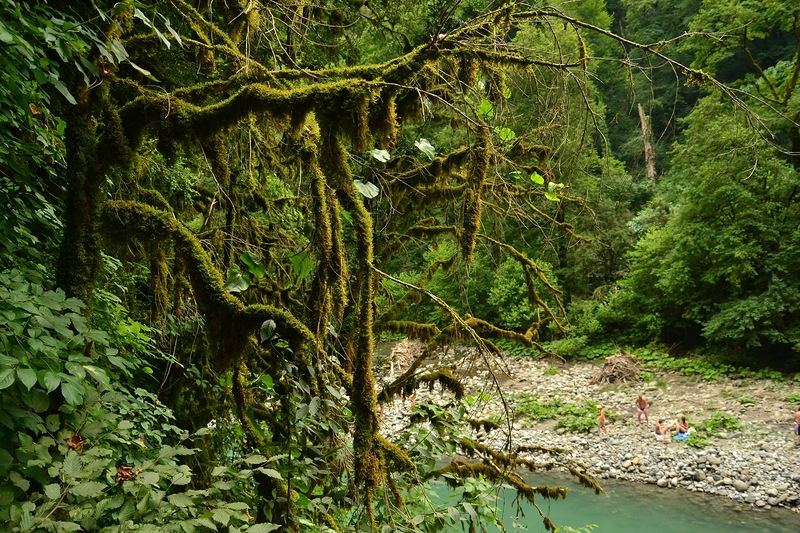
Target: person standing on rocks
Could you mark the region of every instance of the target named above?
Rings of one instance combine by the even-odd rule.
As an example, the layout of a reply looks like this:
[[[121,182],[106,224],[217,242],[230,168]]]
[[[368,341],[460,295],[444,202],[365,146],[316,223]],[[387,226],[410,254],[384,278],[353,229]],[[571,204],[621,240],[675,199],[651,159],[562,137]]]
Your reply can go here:
[[[649,426],[649,405],[646,399],[640,394],[639,395],[635,402],[637,411],[637,425],[641,425],[641,420],[642,414],[644,414],[646,426]]]
[[[602,405],[599,406],[598,427],[598,434],[602,434],[604,432],[607,436],[609,433],[606,424],[606,415],[604,409]]]
[[[796,446],[800,446],[800,405],[797,410],[794,414],[794,432],[797,438],[796,442]]]

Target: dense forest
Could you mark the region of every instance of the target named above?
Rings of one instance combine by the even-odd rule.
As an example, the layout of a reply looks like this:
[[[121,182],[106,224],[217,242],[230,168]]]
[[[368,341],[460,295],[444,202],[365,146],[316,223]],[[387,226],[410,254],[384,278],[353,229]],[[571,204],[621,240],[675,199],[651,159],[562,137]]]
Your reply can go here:
[[[251,531],[476,531],[500,521],[486,495],[501,482],[530,502],[565,496],[559,488],[528,485],[516,471],[554,467],[523,460],[517,450],[492,450],[468,438],[467,428],[495,423],[468,418],[462,384],[451,368],[422,373],[420,362],[455,344],[472,345],[486,364],[513,350],[571,358],[611,354],[616,347],[658,346],[676,355],[794,373],[800,365],[800,6],[780,0],[588,0],[563,4],[460,1],[305,0],[275,4],[256,0],[50,1],[0,0],[0,188],[6,207],[0,214],[0,426],[0,520],[4,531]],[[453,397],[450,406],[420,406],[405,435],[391,441],[380,432],[381,405],[435,384]],[[377,376],[376,342],[401,337],[425,342],[422,355],[391,382]],[[447,484],[460,496],[459,505],[442,506],[431,488]],[[564,464],[587,485],[596,486],[576,465]]]

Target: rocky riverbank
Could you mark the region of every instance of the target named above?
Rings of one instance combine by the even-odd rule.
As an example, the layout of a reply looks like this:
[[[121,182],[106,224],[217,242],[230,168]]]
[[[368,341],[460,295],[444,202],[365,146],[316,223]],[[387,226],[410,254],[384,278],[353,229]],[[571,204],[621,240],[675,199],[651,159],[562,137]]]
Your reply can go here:
[[[787,395],[797,391],[796,383],[753,379],[737,380],[722,378],[710,383],[670,374],[654,376],[654,381],[617,386],[592,384],[592,377],[601,367],[591,364],[567,364],[554,360],[512,359],[492,367],[508,405],[514,410],[518,398],[533,395],[543,401],[556,398],[563,402],[578,404],[591,400],[601,403],[611,418],[608,436],[592,433],[571,433],[556,428],[553,419],[531,424],[515,422],[510,438],[515,445],[565,448],[565,457],[585,465],[588,473],[600,481],[615,479],[651,484],[666,489],[698,492],[730,499],[743,507],[769,508],[779,506],[800,512],[800,450],[795,445],[791,419],[795,405],[788,404]],[[682,415],[695,423],[708,418],[714,413],[726,413],[741,421],[741,429],[713,436],[708,446],[695,448],[679,442],[657,442],[651,430],[659,417],[671,421]],[[469,415],[474,418],[488,418],[504,409],[488,372],[476,371],[477,365],[468,353],[449,353],[444,362],[457,370],[467,386],[467,394],[485,393]],[[408,422],[409,401],[396,401],[384,411],[384,425],[389,433],[400,431]],[[501,450],[508,438],[507,430],[501,429],[489,432],[477,431],[473,438]],[[633,404],[640,392],[651,402],[649,426],[638,426]],[[419,391],[416,401],[438,400],[440,391]],[[553,457],[530,455],[531,460],[546,462]],[[441,366],[442,361],[433,361],[427,366],[431,369]]]

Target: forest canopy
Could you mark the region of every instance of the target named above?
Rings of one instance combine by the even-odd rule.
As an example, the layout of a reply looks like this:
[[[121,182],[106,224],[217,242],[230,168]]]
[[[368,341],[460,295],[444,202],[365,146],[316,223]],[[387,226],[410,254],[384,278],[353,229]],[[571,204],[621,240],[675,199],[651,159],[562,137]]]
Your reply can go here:
[[[564,497],[566,489],[526,484],[518,470],[564,467],[593,489],[597,484],[553,450],[552,463],[534,464],[518,449],[493,450],[472,439],[471,427],[497,427],[496,421],[471,420],[457,368],[421,372],[422,363],[454,345],[470,345],[481,364],[502,365],[506,346],[569,358],[600,342],[642,344],[659,341],[760,365],[790,366],[800,364],[798,236],[797,10],[778,2],[684,2],[675,10],[667,2],[590,1],[554,6],[539,3],[421,2],[95,1],[91,3],[1,1],[0,186],[9,208],[1,213],[0,422],[10,435],[0,447],[0,521],[11,531],[453,531],[499,522],[486,495],[491,487],[510,485],[524,501]],[[424,386],[446,391],[450,404],[421,409],[403,436],[386,436],[381,428],[381,406]],[[425,348],[402,373],[386,380],[374,352],[379,339],[419,339]],[[461,493],[460,505],[446,509],[429,496],[431,484],[443,482]]]

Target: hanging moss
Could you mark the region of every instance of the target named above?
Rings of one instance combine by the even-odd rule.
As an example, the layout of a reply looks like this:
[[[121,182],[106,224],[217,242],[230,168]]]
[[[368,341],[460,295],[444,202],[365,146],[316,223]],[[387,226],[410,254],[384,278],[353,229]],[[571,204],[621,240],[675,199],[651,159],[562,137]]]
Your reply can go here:
[[[370,108],[369,119],[369,131],[372,137],[375,139],[378,146],[385,149],[393,147],[397,141],[399,133],[399,125],[397,119],[395,101],[395,92],[384,90],[382,94]]]
[[[471,426],[473,430],[483,429],[484,432],[488,433],[492,431],[501,427],[498,423],[487,419],[472,419],[468,418],[464,420]]]
[[[468,263],[472,260],[476,236],[480,227],[481,199],[482,188],[485,181],[490,161],[490,147],[491,141],[488,129],[480,131],[480,137],[473,151],[470,165],[469,182],[468,187],[465,191],[462,203],[462,222],[463,232],[460,238],[460,243],[463,257]]]
[[[167,278],[169,271],[165,252],[161,249],[157,249],[153,254],[150,267],[151,281],[151,291],[153,298],[151,312],[151,322],[157,324],[162,323],[166,318],[167,313],[169,310],[169,296],[167,284]]]
[[[414,463],[410,458],[406,452],[396,445],[390,442],[380,435],[376,440],[383,456],[384,462],[392,472],[399,472],[404,471],[416,473],[416,467]]]
[[[380,324],[380,330],[383,332],[400,333],[411,339],[417,339],[426,341],[434,337],[440,333],[439,328],[434,324],[419,323],[411,321],[390,321]]]
[[[221,275],[213,265],[197,239],[186,228],[175,221],[170,214],[158,211],[149,206],[133,202],[108,201],[104,204],[101,214],[104,234],[117,243],[124,243],[132,239],[153,243],[163,242],[166,237],[174,243],[175,252],[181,256],[190,279],[194,295],[206,318],[206,322],[215,352],[220,358],[217,364],[220,369],[230,368],[247,346],[250,336],[255,334],[265,320],[272,319],[277,323],[283,337],[289,341],[299,362],[310,365],[311,361],[307,346],[316,346],[316,338],[299,320],[283,309],[262,305],[244,307],[242,303],[224,289]]]
[[[109,104],[104,106],[102,117],[102,128],[99,132],[99,139],[97,149],[99,154],[106,165],[126,166],[130,163],[132,155],[131,150],[123,131],[122,122],[116,107]]]

